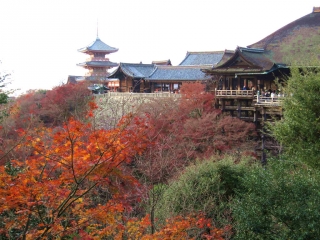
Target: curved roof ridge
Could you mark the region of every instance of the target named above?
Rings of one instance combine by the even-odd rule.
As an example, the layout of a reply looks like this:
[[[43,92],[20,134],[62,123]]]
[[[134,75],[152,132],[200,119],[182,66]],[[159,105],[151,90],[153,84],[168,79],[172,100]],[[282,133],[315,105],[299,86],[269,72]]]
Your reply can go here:
[[[188,50],[184,59],[183,59],[179,65],[183,64],[184,61],[185,63],[185,61],[188,57],[190,54]]]
[[[119,68],[125,73],[132,76],[134,75],[133,72],[126,68],[125,66],[129,64],[125,63],[120,63]]]
[[[124,73],[132,77],[144,78],[150,76],[154,71],[156,67],[156,65],[155,64],[151,64],[133,63],[120,63],[120,67],[123,72]]]
[[[176,66],[164,65],[158,65],[157,67],[160,69],[182,69],[186,68],[193,69],[191,68],[196,69],[200,68],[199,69],[203,67],[203,65],[180,65]]]
[[[265,51],[263,48],[256,48],[242,47],[238,46],[237,48],[242,52],[243,51],[249,52],[262,53]]]
[[[158,66],[155,66],[154,70],[153,70],[149,76],[146,77],[149,78],[158,70]]]
[[[112,70],[112,72],[108,75],[110,76],[114,75],[120,68],[120,63],[113,72]]]
[[[226,49],[225,48],[224,53],[235,53],[235,50]]]
[[[91,52],[101,52],[112,53],[117,51],[120,49],[112,47],[103,42],[98,36],[95,41],[92,42],[92,43],[85,47],[78,49],[79,52],[84,52],[82,53]]]
[[[121,65],[125,65],[138,66],[153,66],[156,65],[151,63],[151,64],[137,63],[128,63],[120,62]]]
[[[188,51],[187,54],[204,54],[217,53],[221,53],[225,52],[221,50],[219,51]]]

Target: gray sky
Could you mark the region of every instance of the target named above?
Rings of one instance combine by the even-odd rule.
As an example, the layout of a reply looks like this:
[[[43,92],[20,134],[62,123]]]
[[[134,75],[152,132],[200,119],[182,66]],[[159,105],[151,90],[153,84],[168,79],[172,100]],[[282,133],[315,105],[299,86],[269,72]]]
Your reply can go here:
[[[1,68],[13,72],[14,83],[10,87],[15,88],[19,87],[24,90],[45,88],[49,89],[66,81],[68,75],[83,75],[85,71],[75,64],[82,62],[88,57],[76,50],[86,46],[95,40],[97,32],[97,20],[99,24],[99,36],[101,40],[113,47],[119,48],[119,52],[108,55],[112,62],[149,63],[153,60],[164,60],[171,59],[172,65],[178,65],[183,59],[188,51],[211,51],[229,49],[233,50],[238,46],[247,46],[258,41],[289,23],[312,12],[313,6],[320,6],[320,0],[226,0],[222,1],[208,0],[103,0],[0,0],[0,59],[3,63]]]

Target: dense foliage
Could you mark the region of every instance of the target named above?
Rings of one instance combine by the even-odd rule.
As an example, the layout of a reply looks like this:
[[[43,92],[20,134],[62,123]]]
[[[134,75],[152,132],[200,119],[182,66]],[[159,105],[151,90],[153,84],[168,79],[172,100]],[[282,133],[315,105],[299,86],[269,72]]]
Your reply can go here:
[[[306,165],[289,162],[270,161],[266,170],[257,164],[250,164],[246,161],[236,165],[228,158],[219,162],[210,161],[199,163],[186,169],[182,175],[167,186],[163,191],[156,215],[162,221],[168,217],[186,215],[190,212],[200,212],[213,219],[213,224],[230,230],[224,237],[231,237],[232,232],[235,239],[316,239],[319,235],[320,213],[318,207],[320,203],[320,173],[307,167]]]
[[[213,158],[207,161],[198,163],[187,168],[181,176],[168,185],[168,186],[163,192],[156,215],[159,219],[163,221],[169,216],[184,215],[190,212],[202,212],[212,219],[216,226],[224,227],[228,225],[232,225],[231,203],[237,192],[242,191],[243,188],[241,180],[248,171],[249,165],[244,163],[234,164],[231,157],[227,157],[219,162]]]
[[[242,179],[242,183],[245,188],[237,194],[233,207],[234,225],[236,232],[236,239],[317,239],[320,235],[320,211],[319,207],[320,201],[320,176],[319,172],[299,163],[294,163],[287,161],[280,162],[276,160],[269,162],[267,169],[256,167],[246,173]]]
[[[319,146],[318,109],[316,96],[320,88],[317,72],[295,69],[285,89],[287,97],[284,103],[285,111],[284,118],[269,129],[285,149],[285,154],[269,160],[267,165],[262,167],[256,159],[254,151],[256,133],[254,125],[226,115],[213,107],[214,95],[204,92],[204,85],[198,83],[182,85],[182,98],[141,101],[139,106],[132,106],[140,101],[121,101],[112,106],[116,101],[97,99],[98,104],[108,103],[108,112],[98,107],[85,85],[64,85],[49,91],[35,91],[20,97],[14,102],[2,105],[4,112],[0,129],[0,239],[244,239],[317,239],[319,235],[320,173],[318,167]]]
[[[282,120],[276,123],[272,130],[274,136],[283,146],[285,150],[292,158],[296,158],[300,161],[304,161],[312,166],[319,168],[320,164],[319,158],[320,154],[320,114],[320,80],[320,72],[315,68],[301,68],[295,67],[291,69],[291,75],[284,89],[286,96],[283,103],[284,112],[284,116]]]

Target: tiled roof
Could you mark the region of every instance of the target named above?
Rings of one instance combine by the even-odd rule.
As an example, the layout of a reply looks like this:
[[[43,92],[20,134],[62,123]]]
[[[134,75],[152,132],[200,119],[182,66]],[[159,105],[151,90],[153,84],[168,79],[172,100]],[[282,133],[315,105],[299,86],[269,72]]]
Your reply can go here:
[[[215,66],[222,58],[224,54],[224,51],[207,51],[205,52],[187,52],[187,54],[185,58],[179,65],[182,66],[193,66],[198,65],[196,66],[204,65],[208,65]]]
[[[146,78],[146,80],[153,81],[178,81],[176,80],[183,81],[188,81],[205,80],[210,79],[210,77],[205,75],[206,74],[201,71],[200,66],[194,67],[196,66],[157,66],[157,68],[154,72],[150,77]]]
[[[79,66],[96,67],[114,67],[119,66],[117,65],[119,64],[108,61],[87,61],[89,62],[85,62],[77,64]]]
[[[212,73],[251,73],[249,72],[255,73],[259,72],[264,73],[272,70],[277,68],[277,64],[272,61],[265,53],[264,49],[238,47],[233,55],[228,60],[223,63],[218,65],[219,66],[214,67],[210,70],[206,69],[203,69],[203,72]]]
[[[252,65],[260,67],[262,71],[266,71],[271,69],[275,63],[267,57],[263,49],[258,49],[242,48],[240,47],[238,48],[241,53],[241,57],[242,55],[248,62],[252,63]]]
[[[219,66],[223,64],[227,61],[234,55],[235,51],[233,50],[227,50],[227,48],[224,52],[224,53],[221,59],[217,65],[215,66]]]
[[[319,8],[314,8],[313,12],[303,17],[292,22],[273,33],[261,40],[249,46],[253,48],[264,48],[269,58],[273,59],[274,62],[290,64],[295,63],[302,65],[309,64],[310,59],[320,59],[320,13],[317,9]]]
[[[153,61],[152,60],[152,64],[159,65],[172,65],[171,62],[171,60],[169,59],[167,60]]]
[[[120,63],[119,67],[112,73],[111,72],[110,77],[112,77],[116,75],[119,71],[121,71],[128,76],[132,77],[133,78],[145,78],[149,76],[153,73],[156,68],[156,65],[152,64],[145,64],[139,63],[141,64],[131,63]]]
[[[102,42],[98,36],[97,39],[89,45],[83,48],[77,50],[80,52],[86,53],[87,52],[99,52],[112,53],[118,51],[118,49],[110,46],[106,44],[103,41]]]
[[[67,81],[67,83],[72,83],[73,84],[77,83],[77,78],[78,78],[81,76],[69,75]]]

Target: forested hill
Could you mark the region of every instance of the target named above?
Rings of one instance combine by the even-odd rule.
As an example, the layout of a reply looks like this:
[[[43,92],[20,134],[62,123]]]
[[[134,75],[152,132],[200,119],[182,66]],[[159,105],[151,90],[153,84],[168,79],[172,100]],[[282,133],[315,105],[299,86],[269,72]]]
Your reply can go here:
[[[94,97],[88,90],[86,84],[64,85],[49,91],[34,91],[20,97],[13,101],[1,104],[0,157],[0,239],[227,239],[317,239],[320,234],[319,191],[320,187],[318,109],[320,82],[320,73],[311,69],[294,68],[285,88],[288,97],[283,101],[284,118],[269,126],[268,133],[280,143],[283,149],[280,155],[272,158],[268,152],[268,163],[262,166],[256,156],[254,147],[257,134],[254,124],[229,116],[214,108],[214,95],[205,92],[201,83],[184,84],[181,89],[181,97],[155,98],[123,98],[106,96]]]

